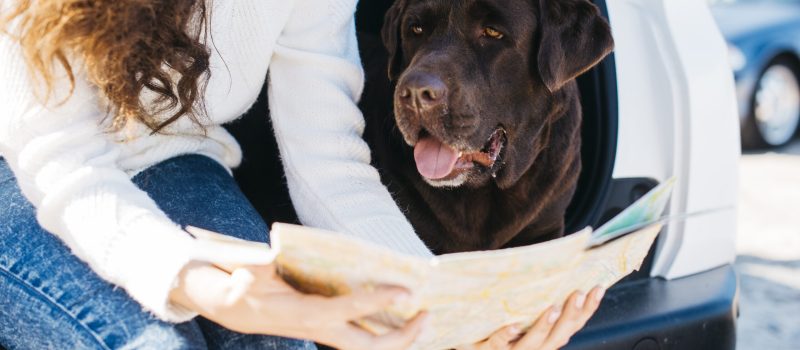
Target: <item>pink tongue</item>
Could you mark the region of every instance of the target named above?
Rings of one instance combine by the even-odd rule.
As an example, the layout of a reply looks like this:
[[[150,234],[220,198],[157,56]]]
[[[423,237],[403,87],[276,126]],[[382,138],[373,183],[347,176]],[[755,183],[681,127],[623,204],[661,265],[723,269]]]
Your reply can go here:
[[[449,175],[453,170],[458,159],[457,151],[442,143],[435,138],[430,136],[419,140],[416,145],[414,151],[414,155],[418,171],[423,177],[434,180],[443,178]]]

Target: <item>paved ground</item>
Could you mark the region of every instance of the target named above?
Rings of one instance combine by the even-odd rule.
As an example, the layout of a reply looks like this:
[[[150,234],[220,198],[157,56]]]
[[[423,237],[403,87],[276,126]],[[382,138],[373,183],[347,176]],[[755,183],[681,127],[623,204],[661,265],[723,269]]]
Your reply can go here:
[[[771,152],[750,153],[743,156],[741,162],[740,203],[737,269],[740,275],[741,286],[738,349],[749,350],[765,350],[800,349],[800,140],[786,148]]]

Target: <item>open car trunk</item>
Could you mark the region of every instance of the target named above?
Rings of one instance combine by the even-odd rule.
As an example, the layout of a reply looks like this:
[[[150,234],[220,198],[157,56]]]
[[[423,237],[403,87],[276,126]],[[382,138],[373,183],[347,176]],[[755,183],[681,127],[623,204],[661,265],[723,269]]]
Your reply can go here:
[[[613,192],[627,192],[625,198],[610,196],[613,187],[621,187],[612,183],[617,136],[617,103],[614,58],[610,56],[594,69],[578,79],[584,112],[582,152],[583,169],[574,198],[566,216],[567,232],[575,232],[587,226],[597,227],[615,215],[657,184],[652,181],[623,185],[628,191],[618,190]],[[258,101],[242,118],[227,126],[241,144],[244,151],[244,162],[235,172],[237,181],[259,211],[269,222],[282,221],[295,222],[296,218],[286,188],[277,148],[269,120],[265,86]],[[357,14],[357,25],[360,32],[377,35],[382,25],[384,14],[394,0],[370,0],[361,2]]]
[[[735,346],[734,316],[730,311],[736,297],[736,278],[731,266],[726,266],[697,275],[671,281],[649,277],[656,245],[654,244],[640,271],[634,273],[610,289],[600,309],[583,330],[572,339],[566,349],[729,349]],[[576,193],[566,215],[566,232],[576,232],[587,226],[598,227],[658,184],[656,180],[645,178],[613,179],[618,138],[618,117],[617,76],[613,53],[595,68],[578,79],[583,109],[582,148],[582,171]],[[259,100],[243,118],[227,127],[242,145],[244,152],[244,162],[235,172],[237,181],[255,206],[268,222],[297,222],[286,187],[277,148],[269,120],[265,88]],[[360,32],[375,35],[381,28],[385,12],[394,0],[362,0],[357,13],[357,27]],[[607,15],[605,0],[593,0],[595,4]]]
[[[582,171],[574,197],[565,217],[567,233],[577,232],[587,226],[598,227],[621,211],[658,184],[655,180],[643,178],[612,180],[617,148],[617,91],[615,62],[612,54],[590,71],[578,78],[583,110],[582,143]],[[276,222],[296,223],[297,219],[286,187],[277,147],[268,116],[269,111],[265,86],[256,104],[240,119],[226,127],[242,145],[244,156],[243,164],[233,172],[243,191],[269,224]],[[357,13],[357,31],[374,36],[378,35],[383,22],[384,14],[394,0],[368,0],[360,3]],[[627,279],[632,279],[649,276],[652,256],[649,256],[641,270]],[[605,0],[595,0],[596,4],[605,12]]]

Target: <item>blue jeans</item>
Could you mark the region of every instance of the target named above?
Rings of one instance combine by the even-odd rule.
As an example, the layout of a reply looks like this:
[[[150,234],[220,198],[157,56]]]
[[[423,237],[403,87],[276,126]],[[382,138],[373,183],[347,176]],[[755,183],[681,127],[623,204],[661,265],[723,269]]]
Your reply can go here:
[[[42,229],[35,219],[35,209],[21,194],[16,180],[5,161],[0,157],[0,345],[10,349],[229,349],[315,349],[312,342],[268,336],[238,334],[201,317],[182,324],[172,324],[158,320],[146,312],[124,291],[103,280],[81,261],[55,236]],[[268,241],[268,230],[265,223],[246,199],[225,169],[213,160],[200,155],[186,155],[167,160],[140,173],[132,180],[138,187],[148,193],[171,219],[182,225],[193,225],[255,241]]]

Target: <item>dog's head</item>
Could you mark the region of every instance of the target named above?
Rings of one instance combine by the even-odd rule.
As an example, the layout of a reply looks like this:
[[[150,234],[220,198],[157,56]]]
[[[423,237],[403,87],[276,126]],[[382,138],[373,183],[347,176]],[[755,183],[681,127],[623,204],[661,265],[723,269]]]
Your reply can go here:
[[[494,179],[501,188],[511,187],[531,166],[536,156],[534,147],[547,131],[547,127],[559,113],[552,113],[563,87],[596,64],[612,50],[613,42],[609,27],[596,6],[584,0],[397,0],[387,13],[382,33],[383,41],[390,55],[389,75],[396,83],[394,102],[397,123],[406,143],[413,147],[418,172],[432,186],[483,186]]]

